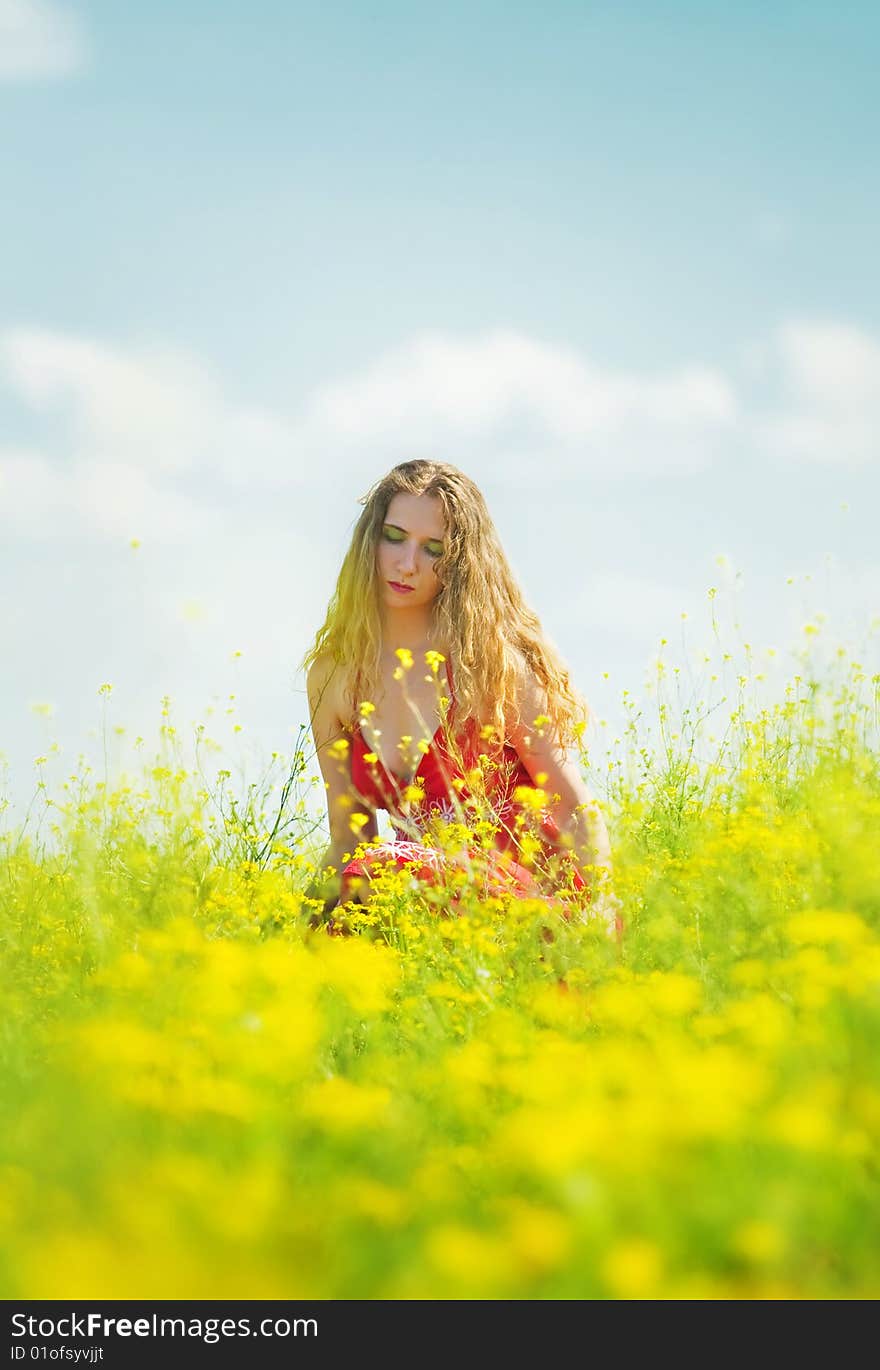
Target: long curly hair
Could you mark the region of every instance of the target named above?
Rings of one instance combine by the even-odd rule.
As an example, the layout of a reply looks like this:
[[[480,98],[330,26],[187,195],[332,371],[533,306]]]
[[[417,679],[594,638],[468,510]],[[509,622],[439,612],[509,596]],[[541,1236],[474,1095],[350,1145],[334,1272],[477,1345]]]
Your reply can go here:
[[[546,697],[546,717],[562,750],[576,744],[592,715],[587,702],[572,684],[567,667],[526,602],[505,555],[482,493],[473,481],[452,464],[420,459],[400,463],[357,500],[364,508],[357,521],[324,622],[299,667],[306,671],[319,657],[329,655],[342,670],[344,695],[353,729],[360,701],[372,700],[380,680],[383,637],[377,550],[391,500],[399,493],[434,496],[441,502],[446,524],[443,554],[434,564],[441,587],[431,607],[432,638],[449,645],[452,656],[457,732],[491,738],[490,752],[501,747],[513,719],[531,729],[534,720],[521,720],[516,712],[517,650],[542,687]]]

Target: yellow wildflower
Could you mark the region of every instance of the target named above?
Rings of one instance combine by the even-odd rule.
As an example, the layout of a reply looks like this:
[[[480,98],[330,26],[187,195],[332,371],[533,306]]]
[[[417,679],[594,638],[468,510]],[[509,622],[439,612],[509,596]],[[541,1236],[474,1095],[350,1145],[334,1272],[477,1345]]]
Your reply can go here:
[[[508,1231],[508,1242],[525,1273],[540,1273],[558,1267],[568,1258],[571,1249],[572,1238],[569,1226],[563,1217],[549,1209],[512,1198],[505,1206],[510,1210],[510,1223]]]
[[[861,918],[853,912],[833,910],[809,910],[788,918],[787,930],[794,941],[819,943],[823,944],[837,942],[847,945],[856,945],[869,939],[870,931]]]
[[[608,1254],[602,1264],[602,1273],[614,1293],[625,1299],[651,1298],[655,1294],[661,1278],[663,1262],[661,1252],[655,1244],[644,1239],[634,1238],[617,1243]]]
[[[528,868],[533,866],[542,849],[541,842],[528,832],[523,832],[518,838],[520,850],[519,860],[522,865]]]
[[[387,1087],[363,1086],[355,1084],[342,1077],[333,1077],[314,1086],[305,1093],[302,1102],[302,1108],[306,1116],[314,1117],[329,1128],[342,1131],[375,1125],[381,1122],[391,1099],[391,1092]]]
[[[440,1275],[477,1294],[488,1294],[496,1289],[501,1291],[516,1272],[512,1255],[505,1240],[497,1236],[479,1232],[456,1223],[448,1223],[435,1228],[429,1235],[427,1241],[427,1254],[430,1262]]]
[[[784,1235],[777,1225],[763,1219],[753,1219],[740,1224],[733,1234],[732,1245],[738,1253],[754,1264],[764,1264],[778,1259],[783,1253],[785,1244]]]

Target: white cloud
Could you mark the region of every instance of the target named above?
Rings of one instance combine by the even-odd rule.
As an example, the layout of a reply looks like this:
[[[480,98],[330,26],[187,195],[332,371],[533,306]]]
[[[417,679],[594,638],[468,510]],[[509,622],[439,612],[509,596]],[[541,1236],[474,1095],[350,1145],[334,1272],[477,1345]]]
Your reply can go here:
[[[741,385],[709,366],[692,364],[649,375],[603,368],[574,350],[546,344],[506,329],[469,339],[424,332],[350,376],[317,389],[298,416],[238,403],[227,393],[221,375],[194,355],[160,345],[113,345],[85,336],[19,327],[0,336],[0,366],[17,397],[55,421],[55,437],[36,454],[8,452],[2,459],[7,501],[37,530],[51,513],[71,512],[105,535],[133,535],[133,524],[166,528],[172,538],[212,522],[204,507],[222,505],[230,488],[241,493],[302,488],[309,498],[341,479],[364,484],[397,461],[416,456],[446,457],[476,474],[496,468],[510,485],[550,485],[590,474],[615,480],[636,472],[651,476],[688,474],[730,458],[731,441],[772,461],[864,463],[876,455],[880,416],[880,344],[864,332],[842,324],[792,321],[742,353]],[[181,492],[188,481],[211,491],[204,502]]]
[[[215,511],[174,490],[158,486],[141,470],[130,465],[88,461],[78,465],[72,476],[73,491],[76,509],[83,521],[87,519],[106,535],[127,538],[138,536],[146,538],[161,536],[163,540],[185,541],[192,536],[220,532],[223,521]]]
[[[267,411],[227,402],[220,381],[205,363],[183,351],[162,347],[113,347],[89,338],[43,330],[15,329],[0,338],[0,357],[13,389],[33,407],[44,412],[60,408],[71,421],[67,454],[102,463],[119,463],[167,474],[180,474],[199,469],[212,469],[232,485],[242,485],[262,468],[286,474],[293,450],[290,425]]]
[[[164,542],[185,542],[196,534],[222,533],[222,522],[218,514],[174,490],[159,487],[143,470],[121,463],[76,461],[69,467],[61,466],[40,453],[0,448],[0,525],[5,524],[14,531],[43,539],[88,530],[112,539],[147,538]]]
[[[348,379],[319,388],[298,418],[230,402],[219,377],[202,361],[183,351],[153,346],[114,346],[83,336],[20,327],[0,337],[0,359],[13,390],[35,410],[60,413],[69,426],[64,438],[65,461],[117,463],[173,477],[206,470],[230,485],[313,486],[327,479],[328,469],[358,471],[413,456],[453,452],[461,463],[503,462],[507,480],[529,481],[575,474],[586,467],[613,475],[625,470],[689,470],[707,463],[720,430],[730,427],[737,409],[732,389],[720,373],[699,365],[679,367],[656,377],[603,370],[570,349],[548,346],[511,331],[495,331],[473,341],[429,332],[388,353]]]
[[[16,80],[69,75],[82,67],[86,59],[87,46],[81,22],[73,12],[51,0],[0,0],[0,80]]]
[[[0,449],[0,519],[24,531],[34,533],[49,523],[54,529],[57,512],[63,501],[63,484],[52,465],[39,455],[20,450]]]
[[[762,450],[770,456],[796,462],[864,466],[880,457],[880,342],[856,327],[831,321],[794,320],[778,328],[770,344],[752,353],[751,364],[777,386],[780,399],[752,422],[753,435]]]
[[[601,467],[610,454],[609,443],[613,440],[615,466],[651,470],[691,466],[701,439],[730,425],[736,414],[736,398],[726,378],[710,366],[684,365],[654,376],[614,371],[593,364],[571,348],[547,345],[510,330],[496,330],[472,340],[425,332],[350,378],[320,388],[307,408],[303,429],[308,444],[320,435],[325,442],[373,446],[389,451],[425,449],[464,439],[508,453],[512,446],[520,455],[514,464],[565,469],[583,466]]]

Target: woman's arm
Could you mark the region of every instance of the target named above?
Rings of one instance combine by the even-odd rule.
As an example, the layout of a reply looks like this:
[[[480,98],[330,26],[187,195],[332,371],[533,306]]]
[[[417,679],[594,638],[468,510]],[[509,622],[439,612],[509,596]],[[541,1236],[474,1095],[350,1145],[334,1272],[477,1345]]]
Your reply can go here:
[[[591,908],[614,930],[620,906],[612,888],[613,866],[610,838],[598,802],[585,783],[576,762],[568,757],[557,741],[549,722],[539,729],[534,726],[533,720],[547,717],[547,699],[543,688],[523,660],[518,679],[518,718],[509,731],[509,736],[533,782],[551,796],[559,796],[555,809],[562,846],[571,849],[590,893]]]
[[[330,843],[320,859],[315,876],[306,892],[307,897],[322,900],[324,916],[338,904],[341,882],[340,873],[346,857],[360,841],[368,842],[379,834],[375,810],[371,810],[354,789],[351,778],[351,745],[340,717],[338,697],[332,682],[334,664],[322,656],[310,668],[307,678],[312,734],[327,796]],[[367,813],[368,822],[356,831],[351,826],[351,819],[354,812]],[[323,871],[332,866],[334,873],[325,877]]]

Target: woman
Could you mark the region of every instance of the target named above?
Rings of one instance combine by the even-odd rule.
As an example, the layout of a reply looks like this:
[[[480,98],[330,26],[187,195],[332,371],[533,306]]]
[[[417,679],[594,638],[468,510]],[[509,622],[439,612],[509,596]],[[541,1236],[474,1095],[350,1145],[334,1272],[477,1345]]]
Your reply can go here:
[[[520,593],[479,488],[450,464],[416,459],[396,466],[359,501],[363,506],[322,627],[304,660],[313,735],[327,792],[331,840],[322,862],[339,873],[324,886],[325,910],[368,898],[372,875],[390,861],[428,883],[442,883],[463,868],[486,895],[511,891],[601,919],[620,934],[619,903],[610,888],[611,858],[607,827],[568,750],[586,726],[588,707],[570,683],[567,670]],[[450,823],[492,834],[491,845],[471,840],[450,852]],[[377,810],[386,809],[394,828],[394,842],[378,844]],[[370,843],[362,857],[346,860],[357,843]]]

